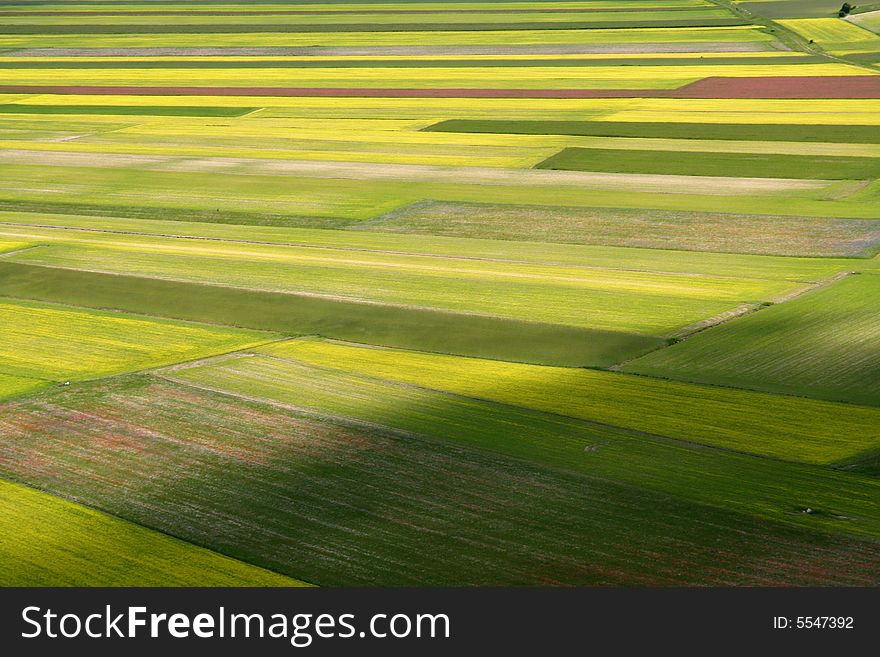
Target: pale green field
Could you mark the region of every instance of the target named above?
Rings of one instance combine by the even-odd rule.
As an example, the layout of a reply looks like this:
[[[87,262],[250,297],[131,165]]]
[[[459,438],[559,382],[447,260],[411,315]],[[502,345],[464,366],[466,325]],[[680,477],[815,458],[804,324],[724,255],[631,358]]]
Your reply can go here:
[[[294,340],[260,348],[259,352],[308,365],[373,377],[523,407],[729,449],[800,462],[831,463],[880,446],[876,428],[880,418],[880,409],[845,405],[747,391],[664,381],[619,373],[534,366],[349,345],[315,340]]]
[[[268,571],[173,538],[164,534],[18,484],[0,481],[0,560],[4,565],[0,572],[0,586],[308,586],[302,582]]]
[[[627,364],[624,371],[657,376],[880,406],[880,323],[876,303],[880,290],[880,277],[875,273],[848,278],[794,300],[694,336],[683,342]]]
[[[48,385],[47,381],[16,376],[0,373],[0,400],[7,398],[29,393],[36,391]]]
[[[874,11],[850,16],[847,20],[863,28],[871,31],[876,34],[880,34],[880,11]]]
[[[803,286],[797,283],[779,280],[633,271],[625,269],[509,263],[387,253],[350,252],[345,250],[205,243],[200,241],[156,240],[142,246],[133,241],[123,245],[99,247],[50,245],[22,252],[10,258],[21,263],[223,285],[242,288],[303,293],[322,296],[490,315],[607,330],[618,330],[661,336],[743,304],[771,301]]]
[[[3,318],[3,330],[0,334],[0,374],[51,381],[63,381],[104,376],[159,366],[247,347],[264,342],[268,334],[237,329],[216,327],[83,309],[0,298],[0,312]]]
[[[223,213],[288,217],[287,226],[336,227],[375,217],[407,204],[428,199],[470,202],[543,204],[582,207],[641,208],[860,218],[876,218],[876,207],[848,196],[855,190],[849,181],[836,182],[774,179],[708,178],[575,172],[487,170],[475,175],[473,167],[448,170],[433,168],[411,170],[363,168],[325,173],[311,165],[283,175],[220,175],[207,172],[203,162],[188,168],[187,163],[159,161],[155,166],[169,171],[149,171],[151,161],[110,159],[105,167],[67,166],[63,163],[101,165],[101,161],[83,154],[76,158],[13,153],[13,159],[30,164],[0,164],[0,197],[12,210],[11,203],[26,203],[29,207],[57,213],[59,203],[77,215],[79,206],[107,208],[108,213],[124,215],[136,208],[151,208],[162,219],[173,210],[176,218],[189,219],[191,211],[200,211],[208,221],[228,221]],[[243,217],[231,223],[262,223],[255,215],[253,220]]]
[[[32,242],[141,251],[189,245],[210,249],[216,246],[214,240],[237,243],[260,242],[271,244],[335,250],[417,255],[427,255],[545,265],[570,265],[599,269],[643,271],[801,282],[818,281],[856,266],[860,268],[872,267],[876,261],[835,258],[782,257],[704,252],[681,253],[676,251],[538,242],[526,243],[511,241],[373,232],[262,226],[249,226],[109,217],[0,212],[0,236],[13,240],[27,240]],[[169,240],[169,237],[202,238],[210,241]],[[255,247],[251,244],[242,244],[247,250]]]

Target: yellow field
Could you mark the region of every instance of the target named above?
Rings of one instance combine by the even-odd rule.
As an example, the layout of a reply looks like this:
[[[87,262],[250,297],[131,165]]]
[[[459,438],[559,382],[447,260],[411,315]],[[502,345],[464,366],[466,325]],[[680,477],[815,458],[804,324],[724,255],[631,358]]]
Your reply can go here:
[[[848,44],[877,41],[877,35],[850,22],[836,18],[808,18],[804,19],[793,19],[776,21],[806,39],[814,41],[828,50],[834,50],[843,48]]]
[[[575,74],[566,67],[533,67],[405,68],[323,68],[319,69],[269,68],[248,69],[246,77],[238,68],[199,71],[197,86],[228,86],[380,88],[624,88],[675,88],[688,82],[719,74],[718,66],[689,65],[685,67],[675,66],[592,66],[580,69]],[[89,85],[189,86],[194,84],[192,69],[149,69],[125,71],[81,68],[76,71],[76,84]],[[865,75],[864,69],[846,64],[831,63],[827,64],[771,65],[733,65],[722,68],[726,77],[794,76],[832,76]],[[51,85],[70,76],[68,69],[5,69],[2,83],[12,85]]]
[[[3,319],[3,328],[0,334],[0,374],[47,380],[62,381],[100,376],[141,369],[233,350],[264,341],[266,334],[251,331],[140,317],[0,298],[0,315]]]

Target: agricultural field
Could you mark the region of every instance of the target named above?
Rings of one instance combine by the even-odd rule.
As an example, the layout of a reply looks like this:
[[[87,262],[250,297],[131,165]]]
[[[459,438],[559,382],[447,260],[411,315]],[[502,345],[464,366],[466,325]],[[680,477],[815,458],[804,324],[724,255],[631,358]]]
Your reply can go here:
[[[828,0],[629,0],[534,0],[527,2],[200,2],[20,2],[0,7],[0,516],[1,585],[522,586],[875,586],[880,584],[880,434],[880,23],[869,5],[842,19]]]
[[[161,319],[133,316],[74,307],[3,298],[0,304],[4,324],[0,344],[0,374],[57,382],[114,374],[222,353],[272,339],[272,335],[223,327],[189,324]]]
[[[876,301],[880,288],[880,277],[873,273],[846,278],[804,297],[693,337],[679,344],[627,364],[624,370],[643,374],[814,397],[875,406],[880,405],[880,360],[880,326],[876,312]]]
[[[4,539],[0,544],[0,555],[5,566],[0,574],[0,585],[5,586],[145,586],[303,586],[301,582],[246,564],[94,510],[24,486],[4,481],[0,485],[0,506]],[[34,533],[40,537],[38,546],[29,540]],[[63,557],[46,561],[46,552]]]

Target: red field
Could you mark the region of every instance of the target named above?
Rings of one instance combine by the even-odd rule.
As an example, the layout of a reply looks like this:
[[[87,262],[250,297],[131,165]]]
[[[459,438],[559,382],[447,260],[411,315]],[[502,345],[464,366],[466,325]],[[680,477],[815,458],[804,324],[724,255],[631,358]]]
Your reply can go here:
[[[880,76],[866,75],[868,76],[814,76],[756,77],[709,77],[676,89],[669,95],[682,98],[743,98],[766,99],[853,99],[880,98]]]
[[[635,98],[660,97],[693,98],[816,99],[857,99],[880,98],[880,76],[852,76],[710,77],[673,89],[498,89],[446,88],[421,89],[403,88],[219,87],[95,86],[57,85],[0,85],[0,93],[69,94],[80,95],[259,96],[292,97],[374,97],[397,98]]]

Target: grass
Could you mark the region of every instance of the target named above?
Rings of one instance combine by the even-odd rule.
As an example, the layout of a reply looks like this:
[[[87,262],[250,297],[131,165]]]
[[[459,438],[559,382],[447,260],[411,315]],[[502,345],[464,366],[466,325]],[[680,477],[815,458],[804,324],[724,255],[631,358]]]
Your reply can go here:
[[[621,482],[768,519],[823,530],[872,535],[880,534],[880,518],[872,501],[879,482],[833,470],[720,450],[664,437],[466,397],[324,367],[313,367],[289,360],[256,355],[232,356],[167,372],[162,375],[192,386],[263,400],[310,413],[341,418],[490,451],[560,469]],[[826,510],[821,514],[791,513],[799,507]]]
[[[705,318],[715,316],[741,304],[771,301],[803,286],[793,281],[763,279],[750,276],[738,279],[708,274],[700,276],[657,271],[631,271],[621,267],[569,266],[464,259],[458,257],[372,252],[351,253],[343,249],[319,249],[295,246],[243,245],[153,238],[145,246],[134,240],[100,245],[50,245],[7,256],[10,262],[232,287],[270,292],[294,293],[323,299],[362,302],[555,324],[606,331],[620,331],[660,337]]]
[[[880,446],[876,428],[880,410],[748,391],[658,380],[611,372],[554,368],[364,347],[313,340],[294,340],[259,349],[263,353],[310,365],[379,378],[630,429],[724,448],[799,462],[829,464]]]
[[[46,381],[4,374],[0,374],[0,400],[36,391],[48,385]]]
[[[27,242],[4,241],[0,240],[0,254],[6,254],[31,246],[31,244]]]
[[[536,168],[549,169],[643,173],[674,175],[822,179],[831,180],[866,179],[880,177],[880,159],[876,158],[829,156],[803,156],[737,153],[688,153],[688,157],[672,157],[673,151],[664,152],[611,149],[567,148],[538,164]]]
[[[0,266],[0,294],[51,302],[63,302],[178,319],[277,332],[287,335],[313,334],[359,342],[513,361],[572,366],[607,366],[622,359],[640,355],[662,344],[662,339],[632,333],[603,331],[550,324],[381,304],[368,304],[331,298],[255,291],[219,286],[31,266],[2,262]]]
[[[117,387],[98,383],[2,408],[0,415],[16,429],[2,438],[3,472],[40,482],[54,492],[88,500],[119,515],[262,566],[323,585],[624,584],[875,584],[878,543],[798,527],[795,523],[773,522],[728,510],[720,524],[719,509],[646,489],[560,470],[482,450],[408,434],[316,419],[285,409],[140,378]],[[45,451],[46,436],[85,413],[101,415],[102,421],[63,435]],[[46,459],[41,471],[34,467],[34,454]]]
[[[0,480],[0,559],[5,564],[0,573],[0,586],[303,586],[303,583],[180,541],[168,536],[30,488]]]
[[[34,208],[32,212],[0,212],[0,237],[18,242],[121,247],[134,244],[144,248],[168,244],[168,238],[191,238],[221,242],[253,243],[399,254],[448,256],[452,258],[462,258],[558,265],[574,265],[608,269],[621,269],[795,281],[818,281],[850,268],[854,264],[850,259],[834,258],[776,257],[691,251],[686,257],[668,250],[551,243],[437,236],[388,232],[394,227],[391,215],[349,231],[271,226],[208,224],[192,221],[172,221],[142,217],[126,218],[114,216],[49,214]],[[424,208],[420,205],[399,211],[403,218]],[[481,205],[480,209],[487,212],[496,206]]]
[[[809,18],[803,19],[782,20],[778,22],[788,29],[792,30],[804,38],[817,42],[824,47],[831,49],[842,47],[846,44],[878,40],[877,35],[850,22],[836,18]]]
[[[452,119],[444,121],[422,129],[435,132],[589,136],[677,139],[707,139],[749,141],[781,141],[847,143],[880,143],[880,132],[876,126],[864,125],[732,124],[708,123],[678,123],[656,122],[650,123],[611,121],[554,121],[532,120],[509,121]]]
[[[579,244],[599,244],[629,247],[793,256],[868,256],[876,253],[880,242],[880,222],[861,219],[828,219],[721,213],[574,208],[526,205],[503,205],[426,202],[407,206],[371,222],[370,227],[374,230],[420,235],[441,235],[502,240],[545,241]]]
[[[74,307],[31,302],[0,297],[0,309],[4,324],[0,340],[0,373],[17,377],[56,381],[63,381],[95,377],[142,369],[233,350],[265,341],[267,335],[257,332],[146,318]]]
[[[848,278],[823,289],[700,334],[679,344],[628,364],[624,370],[658,376],[863,404],[880,405],[880,324],[877,317],[875,301],[880,291],[880,277],[872,273]]]
[[[3,85],[404,88],[645,89],[647,98],[426,98],[42,94],[0,94],[0,496],[10,509],[0,555],[18,584],[302,583],[342,586],[461,585],[877,585],[880,581],[880,394],[874,314],[880,238],[880,99],[688,99],[654,92],[708,77],[862,76],[880,38],[839,19],[794,23],[818,31],[810,48],[779,23],[702,27],[645,27],[736,19],[737,10],[702,0],[656,0],[519,3],[371,1],[293,7],[278,0],[238,7],[209,2],[124,4],[86,0],[86,4],[10,6],[50,13],[0,16]],[[756,14],[818,18],[817,0],[769,1]],[[8,479],[55,505],[50,512],[7,498]],[[575,164],[572,170],[534,168],[547,159]]]

